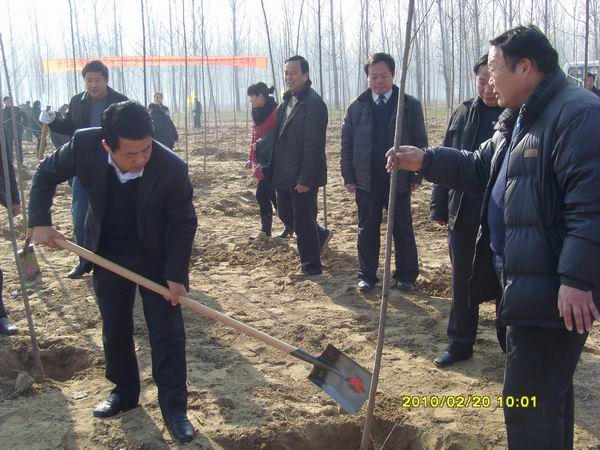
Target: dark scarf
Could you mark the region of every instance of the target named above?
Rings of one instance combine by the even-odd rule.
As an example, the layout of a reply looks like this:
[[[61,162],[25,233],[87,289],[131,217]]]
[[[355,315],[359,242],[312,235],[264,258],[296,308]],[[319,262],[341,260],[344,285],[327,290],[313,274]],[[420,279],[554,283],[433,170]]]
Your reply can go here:
[[[253,121],[255,125],[260,125],[269,117],[272,112],[277,106],[277,104],[272,96],[268,96],[264,106],[260,108],[252,108],[251,112]]]

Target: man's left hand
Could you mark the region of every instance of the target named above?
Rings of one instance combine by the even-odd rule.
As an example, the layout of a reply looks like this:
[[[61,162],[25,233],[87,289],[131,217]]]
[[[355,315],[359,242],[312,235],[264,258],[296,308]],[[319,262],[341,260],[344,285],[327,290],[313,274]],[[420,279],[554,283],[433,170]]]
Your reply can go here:
[[[14,217],[15,216],[17,216],[21,214],[22,210],[22,208],[20,204],[13,204],[12,209]]]
[[[575,319],[575,323],[578,333],[583,334],[584,330],[591,333],[593,317],[600,322],[600,313],[594,303],[591,291],[584,291],[561,284],[558,295],[558,308],[560,316],[563,317],[566,328],[571,332],[573,329],[573,318]]]
[[[178,298],[181,296],[186,296],[188,293],[184,285],[183,284],[167,280],[167,282],[169,289],[170,293],[169,297],[165,296],[165,300],[170,301],[173,306],[176,306],[178,303]]]
[[[310,189],[310,187],[298,183],[295,187],[294,189],[299,193],[305,193],[309,191]]]
[[[415,192],[416,191],[420,188],[421,184],[417,183],[411,183],[411,192]]]

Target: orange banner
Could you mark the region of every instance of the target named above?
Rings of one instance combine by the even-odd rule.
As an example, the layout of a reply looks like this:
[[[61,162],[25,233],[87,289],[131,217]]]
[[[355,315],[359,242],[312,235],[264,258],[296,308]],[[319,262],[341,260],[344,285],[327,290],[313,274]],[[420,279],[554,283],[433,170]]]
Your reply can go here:
[[[187,61],[188,65],[197,65],[204,64],[211,65],[263,69],[267,68],[267,57],[263,56],[210,56],[206,57],[198,56],[188,56]],[[76,70],[80,71],[84,67],[86,63],[92,60],[97,59],[101,60],[107,67],[143,67],[143,56],[126,56],[120,57],[108,56],[110,57],[88,58],[79,58],[75,60]],[[146,66],[181,66],[185,65],[185,56],[146,56]],[[44,73],[63,72],[73,70],[73,59],[49,59],[43,61],[43,67]]]

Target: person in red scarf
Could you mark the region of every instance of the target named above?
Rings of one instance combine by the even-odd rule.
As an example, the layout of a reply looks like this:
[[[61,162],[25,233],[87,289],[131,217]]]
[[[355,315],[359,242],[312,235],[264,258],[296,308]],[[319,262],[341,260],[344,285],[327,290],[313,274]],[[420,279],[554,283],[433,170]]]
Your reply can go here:
[[[259,205],[261,220],[261,230],[257,235],[251,236],[249,240],[263,239],[271,236],[272,226],[273,209],[276,205],[275,193],[268,182],[268,168],[271,160],[273,139],[271,133],[275,123],[277,104],[271,95],[274,91],[273,87],[269,88],[262,81],[249,86],[247,92],[252,108],[252,117],[253,121],[251,145],[246,168],[251,170],[257,181],[256,198]],[[281,234],[286,234],[291,234],[288,230],[284,230]]]

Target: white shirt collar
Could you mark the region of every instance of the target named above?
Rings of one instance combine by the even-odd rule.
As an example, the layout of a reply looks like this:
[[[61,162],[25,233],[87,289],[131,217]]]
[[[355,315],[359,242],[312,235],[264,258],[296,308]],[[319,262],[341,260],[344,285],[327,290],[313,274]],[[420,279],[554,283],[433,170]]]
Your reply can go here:
[[[393,92],[393,89],[390,89],[389,91],[384,94],[385,99],[385,103],[387,103],[391,97]],[[379,98],[379,94],[376,94],[373,90],[372,92],[372,97],[375,104],[378,104]]]
[[[123,173],[120,169],[112,159],[110,153],[108,153],[108,162],[115,170],[118,180],[123,184],[129,181],[137,178],[142,177],[144,169],[137,172],[129,172]]]

